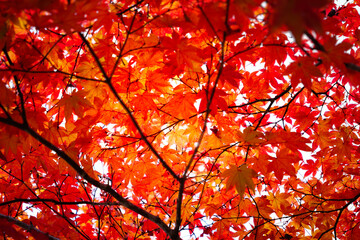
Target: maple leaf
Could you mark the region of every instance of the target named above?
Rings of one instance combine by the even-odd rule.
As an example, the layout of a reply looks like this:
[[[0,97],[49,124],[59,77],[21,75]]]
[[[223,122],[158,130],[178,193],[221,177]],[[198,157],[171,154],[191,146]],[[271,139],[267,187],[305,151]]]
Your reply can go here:
[[[276,153],[276,158],[272,158],[272,162],[267,166],[269,166],[269,170],[273,170],[278,180],[281,181],[283,178],[285,173],[286,173],[291,176],[295,176],[296,172],[296,170],[293,164],[299,162],[300,158],[298,155],[293,153],[287,149],[283,148]]]
[[[265,141],[261,138],[263,137],[263,133],[262,133],[258,131],[254,131],[252,127],[248,127],[241,133],[240,131],[237,135],[241,138],[240,139],[246,143],[253,144],[258,144]]]
[[[224,67],[221,75],[220,80],[224,85],[225,81],[227,83],[234,87],[236,89],[240,88],[239,87],[240,81],[244,78],[240,72],[235,67],[231,65],[228,65]]]
[[[0,85],[0,102],[4,105],[2,106],[8,107],[13,103],[15,99],[14,100],[15,95],[1,80]]]
[[[216,89],[211,103],[209,107],[210,112],[214,117],[217,113],[218,109],[219,108],[224,111],[228,110],[228,106],[226,102],[222,96],[226,96],[226,93],[222,90],[220,90]],[[206,90],[202,90],[197,96],[199,98],[201,98],[201,100],[199,108],[199,112],[203,112],[207,110],[208,103],[210,99],[210,95]],[[210,93],[212,91],[211,89]]]
[[[8,129],[7,134],[3,134],[0,138],[0,143],[2,147],[5,151],[4,150],[5,154],[2,158],[5,158],[6,160],[6,156],[8,152],[11,152],[15,154],[17,153],[18,146],[19,142],[19,138],[18,133],[16,130],[17,129]]]
[[[77,92],[70,94],[72,95],[65,94],[61,100],[59,101],[58,106],[64,106],[65,119],[69,120],[73,112],[80,117],[82,117],[83,116],[86,109],[87,108],[92,106],[90,102],[86,99],[86,95],[85,92],[80,91],[82,92]]]
[[[295,132],[290,132],[283,131],[279,132],[269,132],[265,134],[265,137],[267,141],[267,143],[274,144],[283,144],[289,149],[294,152],[298,152],[298,150],[307,151],[311,151],[311,148],[307,145],[311,143],[310,142],[309,140],[303,137],[299,133]]]
[[[275,210],[276,211],[278,216],[281,217],[282,217],[283,213],[285,213],[290,210],[289,209],[289,207],[291,211],[289,200],[288,202],[287,198],[289,197],[289,194],[283,193],[278,194],[270,193],[271,194],[267,197],[270,201],[272,206]]]
[[[188,119],[189,117],[194,115],[197,111],[194,105],[194,104],[196,100],[196,95],[194,94],[187,94],[183,95],[179,93],[173,97],[170,101],[164,108],[165,111],[173,112],[171,113],[178,118],[183,118]]]
[[[356,61],[353,56],[347,53],[352,46],[353,45],[349,42],[345,40],[339,43],[335,38],[329,38],[325,40],[325,42],[323,48],[326,49],[326,52],[321,52],[320,55],[322,58],[324,62],[325,66],[330,67],[328,66],[333,65],[345,72],[349,71],[346,68],[345,63],[351,63],[356,62]]]
[[[291,82],[292,86],[296,87],[300,82],[308,89],[311,90],[312,84],[311,80],[317,77],[322,77],[322,73],[321,72],[315,65],[315,64],[314,60],[306,57],[302,57],[304,58],[298,58],[297,62],[292,62],[287,68],[284,72],[284,74],[288,74],[291,75]]]
[[[304,177],[306,177],[310,175],[315,176],[316,173],[318,172],[319,168],[317,163],[313,160],[308,160],[307,159],[306,164],[302,164],[301,167],[306,170],[305,175],[304,173]]]
[[[222,177],[223,177],[227,178],[226,187],[227,192],[230,188],[231,188],[235,186],[236,190],[242,199],[245,192],[246,187],[248,187],[252,190],[255,191],[255,187],[254,183],[252,179],[257,177],[257,174],[253,169],[249,168],[244,164],[239,167],[235,165],[230,165],[229,168],[222,173]]]
[[[296,40],[296,41],[300,43],[301,37],[305,30],[309,29],[314,30],[318,32],[322,31],[320,16],[320,10],[325,8],[325,6],[330,2],[327,0],[319,0],[315,2],[310,0],[281,0],[277,1],[274,9],[274,13],[272,14],[270,24],[272,31],[276,30],[276,29],[281,27],[282,25],[286,25],[293,34]]]
[[[175,32],[172,35],[172,39],[168,38],[166,38],[162,39],[162,44],[167,48],[173,49],[175,52],[175,55],[176,62],[179,66],[183,66],[185,65],[190,68],[194,71],[196,72],[200,72],[202,71],[201,66],[203,64],[202,59],[200,56],[201,50],[195,46],[191,45],[188,39],[186,38],[181,38],[181,36]],[[173,51],[169,53],[172,57]]]
[[[84,170],[93,178],[95,179],[99,179],[98,178],[96,174],[96,171],[94,171],[94,164],[92,160],[88,158],[85,157],[80,160],[82,165],[83,165]]]

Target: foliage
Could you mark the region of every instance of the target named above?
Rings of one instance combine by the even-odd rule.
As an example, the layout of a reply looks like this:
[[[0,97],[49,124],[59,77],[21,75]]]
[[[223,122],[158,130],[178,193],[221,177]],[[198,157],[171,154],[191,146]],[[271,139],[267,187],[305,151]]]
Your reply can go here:
[[[359,202],[360,192],[360,141],[359,134],[360,112],[360,31],[359,0],[335,4],[329,0],[218,0],[110,0],[10,0],[0,2],[0,76],[0,231],[4,239],[208,239],[355,239],[360,232]]]

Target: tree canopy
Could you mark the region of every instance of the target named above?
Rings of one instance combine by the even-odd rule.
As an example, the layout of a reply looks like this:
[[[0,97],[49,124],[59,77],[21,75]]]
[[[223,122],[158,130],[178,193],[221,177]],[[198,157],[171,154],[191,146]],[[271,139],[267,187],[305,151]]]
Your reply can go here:
[[[316,239],[357,239],[360,232],[359,204],[360,200],[360,49],[360,1],[302,0],[133,0],[6,0],[0,2],[0,216],[0,233],[3,239],[281,239],[289,240]]]

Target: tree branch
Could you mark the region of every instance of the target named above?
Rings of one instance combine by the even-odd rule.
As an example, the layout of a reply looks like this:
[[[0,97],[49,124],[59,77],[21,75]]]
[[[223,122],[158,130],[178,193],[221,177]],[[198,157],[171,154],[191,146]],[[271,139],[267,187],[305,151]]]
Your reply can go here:
[[[219,66],[218,73],[215,80],[213,88],[211,92],[210,97],[207,104],[203,128],[196,145],[193,153],[184,171],[184,173],[181,179],[180,184],[177,203],[175,231],[179,231],[182,219],[181,218],[181,211],[183,196],[185,185],[187,178],[187,174],[199,149],[207,128],[206,126],[211,111],[210,110],[211,104],[214,98],[216,89],[222,73],[224,67],[225,49],[227,33],[224,30],[223,34],[223,38],[221,42],[221,53],[219,62]],[[228,14],[230,2],[231,1],[227,0],[226,11],[225,25],[228,26]],[[210,87],[210,79],[207,87]],[[209,20],[208,23],[212,26],[211,22]],[[204,12],[202,13],[206,16]]]
[[[260,126],[260,125],[266,114],[270,111],[271,107],[276,100],[277,100],[283,96],[290,91],[291,87],[291,85],[289,85],[287,89],[270,100],[270,103],[268,107],[264,113],[261,117],[258,123],[254,129],[255,130],[257,130]]]
[[[60,240],[60,239],[46,233],[40,230],[34,226],[30,224],[27,224],[23,222],[18,220],[15,218],[2,214],[0,214],[0,218],[6,219],[8,221],[15,224],[16,225],[27,231],[31,233],[31,232],[35,232],[38,234],[44,235],[45,236],[49,238],[47,239],[54,240]]]
[[[0,118],[0,122],[4,123],[8,125],[13,126],[30,134],[30,135],[52,151],[56,152],[56,154],[67,162],[81,177],[94,186],[97,187],[113,196],[121,205],[138,214],[152,221],[160,227],[164,232],[170,236],[172,234],[172,230],[157,216],[153,215],[142,208],[133,204],[118,193],[110,186],[102,183],[97,180],[93,178],[85,171],[68,155],[66,153],[44,138],[28,126],[5,118]]]
[[[317,49],[318,50],[326,53],[327,52],[323,45],[313,36],[308,32],[305,32],[305,34],[311,41],[314,45],[316,50]],[[345,67],[351,70],[355,71],[360,72],[360,66],[358,65],[357,64],[344,62]]]
[[[0,203],[0,206],[3,206],[15,203],[38,203],[38,202],[42,203],[46,202],[51,203],[58,205],[84,205],[103,206],[113,206],[122,205],[118,202],[102,202],[82,201],[76,201],[72,202],[66,201],[59,201],[52,199],[44,199],[40,198],[36,199],[24,199],[18,198],[20,199],[16,199]]]
[[[19,95],[20,101],[21,115],[23,122],[23,123],[26,127],[28,125],[27,120],[26,114],[25,107],[24,97],[20,88],[20,82],[17,76],[15,75],[14,74],[14,79],[17,91]],[[11,66],[13,66],[14,65],[6,49],[6,46],[4,46],[3,51],[6,57],[6,58]]]
[[[118,101],[124,109],[130,118],[135,127],[139,133],[142,139],[160,162],[165,169],[178,181],[180,181],[180,178],[165,161],[156,150],[152,145],[145,135],[132,113],[125,103],[118,94],[111,82],[111,78],[107,75],[105,70],[100,62],[100,61],[90,44],[84,36],[80,33],[78,33],[83,41],[84,41],[94,59],[103,75],[105,79],[107,84],[114,95]]]

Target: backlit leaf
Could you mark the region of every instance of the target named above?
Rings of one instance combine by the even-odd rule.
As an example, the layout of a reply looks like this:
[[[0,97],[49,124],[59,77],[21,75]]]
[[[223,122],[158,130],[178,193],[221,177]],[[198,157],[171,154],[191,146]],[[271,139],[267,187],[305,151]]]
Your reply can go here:
[[[236,189],[241,198],[242,198],[244,194],[247,187],[252,190],[254,191],[255,190],[255,186],[253,181],[254,180],[252,179],[257,177],[257,173],[252,169],[247,167],[246,165],[242,165],[238,167],[234,165],[230,165],[230,168],[226,170],[222,173],[222,177],[223,177],[227,178],[226,185],[226,189],[227,191],[231,188],[235,186]]]

